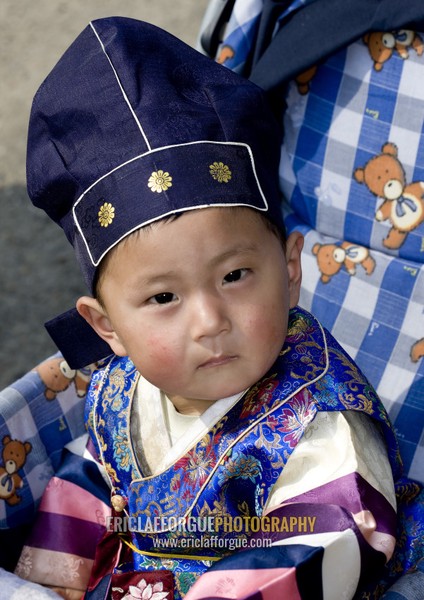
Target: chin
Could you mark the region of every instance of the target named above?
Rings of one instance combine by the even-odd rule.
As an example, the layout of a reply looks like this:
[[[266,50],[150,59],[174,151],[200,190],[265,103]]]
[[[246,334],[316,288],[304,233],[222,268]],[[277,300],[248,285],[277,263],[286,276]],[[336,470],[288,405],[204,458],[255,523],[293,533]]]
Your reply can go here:
[[[218,395],[214,395],[212,399],[210,400],[211,402],[220,400],[222,399],[231,397],[236,395],[241,394],[250,388],[252,384],[247,383],[245,386],[234,387],[230,387],[230,386],[224,389],[223,389],[222,393]]]

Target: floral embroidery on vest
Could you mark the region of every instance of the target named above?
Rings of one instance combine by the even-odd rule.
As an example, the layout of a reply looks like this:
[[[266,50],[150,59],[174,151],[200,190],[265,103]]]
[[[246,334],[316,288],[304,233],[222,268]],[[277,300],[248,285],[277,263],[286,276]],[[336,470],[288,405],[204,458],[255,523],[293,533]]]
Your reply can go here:
[[[143,478],[132,448],[129,423],[131,400],[139,375],[128,358],[115,357],[103,371],[94,377],[88,400],[89,424],[116,493],[128,500],[129,515],[137,519],[138,531],[133,533],[133,543],[138,550],[134,554],[134,565],[137,570],[162,568],[171,569],[182,587],[189,574],[196,577],[206,570],[210,558],[227,554],[228,550],[189,548],[184,549],[185,557],[176,558],[163,547],[160,556],[152,557],[149,553],[157,553],[149,524],[154,517],[184,519],[191,517],[244,516],[260,516],[272,489],[294,449],[318,411],[362,410],[386,425],[386,417],[371,386],[333,338],[324,331],[312,315],[296,307],[292,310],[285,345],[272,369],[235,404],[211,429],[203,438],[166,470],[152,477]],[[155,539],[171,540],[182,534],[164,526],[154,532]],[[247,537],[247,532],[229,532],[222,535],[237,538]]]

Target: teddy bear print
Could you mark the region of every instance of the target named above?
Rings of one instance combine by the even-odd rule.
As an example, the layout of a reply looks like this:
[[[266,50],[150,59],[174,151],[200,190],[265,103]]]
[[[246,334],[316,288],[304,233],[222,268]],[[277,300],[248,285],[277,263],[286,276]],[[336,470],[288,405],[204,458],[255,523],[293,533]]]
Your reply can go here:
[[[219,64],[223,64],[228,60],[232,59],[235,55],[235,51],[234,50],[231,46],[227,45],[223,45],[220,50],[218,55],[215,61]]]
[[[424,182],[419,181],[406,184],[406,176],[402,165],[397,156],[398,150],[395,144],[388,142],[383,145],[381,153],[372,157],[364,167],[358,168],[354,171],[354,177],[357,182],[366,185],[372,194],[379,198],[383,199],[383,203],[378,207],[375,217],[378,222],[388,220],[392,226],[383,242],[384,247],[391,249],[398,249],[404,242],[409,232],[417,228],[424,220]]]
[[[328,283],[334,275],[336,275],[344,266],[349,275],[356,275],[356,266],[360,264],[364,269],[368,276],[375,270],[375,261],[367,248],[348,242],[343,242],[340,244],[322,244],[317,243],[313,246],[312,251],[317,258],[317,262],[321,275],[321,282]]]
[[[45,361],[36,367],[35,370],[39,375],[45,386],[45,396],[47,400],[52,400],[56,398],[57,394],[64,391],[73,383],[78,397],[84,397],[90,380],[93,369],[92,366],[82,369],[77,370],[71,369],[63,358],[58,357],[54,357]]]
[[[370,55],[374,63],[374,70],[381,71],[385,62],[390,59],[396,50],[401,58],[406,59],[409,57],[408,49],[413,48],[416,52],[418,56],[422,56],[424,49],[424,45],[422,39],[416,32],[409,30],[401,30],[393,32],[374,32],[366,34],[363,38],[364,43],[367,45]]]
[[[395,48],[401,58],[405,59],[409,58],[409,54],[408,49],[413,48],[417,54],[419,56],[423,55],[424,47],[423,41],[419,34],[414,31],[410,30],[401,30],[394,32],[395,42]]]
[[[415,344],[414,343],[411,349],[411,360],[414,362],[419,362],[417,361],[423,357],[424,357],[424,338],[419,339]]]
[[[309,92],[310,88],[310,84],[318,69],[317,64],[304,71],[295,77],[295,81],[299,94],[305,95]]]
[[[0,499],[4,500],[11,506],[18,504],[22,499],[16,492],[23,487],[23,479],[19,476],[18,472],[25,464],[27,456],[32,449],[31,445],[28,441],[24,442],[17,440],[13,440],[8,435],[3,437],[3,452],[2,450],[3,465],[0,465]]]

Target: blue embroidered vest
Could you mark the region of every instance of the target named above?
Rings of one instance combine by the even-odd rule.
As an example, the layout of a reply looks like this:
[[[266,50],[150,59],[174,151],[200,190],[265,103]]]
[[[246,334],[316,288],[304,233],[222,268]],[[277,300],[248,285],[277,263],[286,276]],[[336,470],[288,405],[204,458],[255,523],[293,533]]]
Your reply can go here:
[[[88,396],[87,417],[90,433],[113,485],[112,496],[122,496],[123,503],[137,530],[132,532],[133,564],[128,567],[135,570],[167,569],[174,573],[177,599],[189,589],[197,577],[209,567],[212,561],[240,548],[241,540],[249,537],[249,531],[224,527],[216,531],[190,531],[173,530],[163,524],[205,519],[227,516],[234,517],[260,517],[272,489],[299,440],[318,411],[358,410],[365,413],[380,422],[388,443],[389,455],[396,478],[400,465],[396,441],[385,411],[369,382],[330,334],[307,311],[297,308],[290,311],[288,334],[282,351],[271,370],[229,410],[198,443],[166,470],[154,476],[144,477],[135,455],[130,432],[130,417],[131,403],[139,375],[129,358],[115,357],[102,369],[94,374]],[[196,546],[192,540],[200,537],[203,543]],[[192,541],[184,545],[181,541],[182,536]]]

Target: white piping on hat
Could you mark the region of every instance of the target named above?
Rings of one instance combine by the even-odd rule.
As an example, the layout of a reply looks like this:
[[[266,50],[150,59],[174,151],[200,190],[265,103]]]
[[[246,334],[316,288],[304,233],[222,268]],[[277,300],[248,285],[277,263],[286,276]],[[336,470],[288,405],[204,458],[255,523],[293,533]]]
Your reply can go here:
[[[124,89],[120,80],[117,72],[105,48],[103,43],[100,38],[92,22],[90,22],[90,26],[98,40],[103,52],[107,58],[112,69],[124,99],[127,104],[134,119],[142,135],[147,146],[149,151],[151,150],[151,146],[140,122],[131,105],[128,97]]]
[[[241,142],[235,142],[204,140],[197,140],[195,141],[166,146],[154,149],[126,161],[105,174],[89,186],[79,197],[73,205],[72,212],[74,222],[87,250],[87,253],[93,266],[97,267],[106,254],[121,241],[131,233],[142,227],[158,220],[172,214],[192,210],[212,207],[244,206],[252,208],[264,212],[268,211],[269,206],[266,198],[261,186],[257,175],[255,163],[252,151],[248,144]],[[102,180],[123,167],[143,157],[168,149],[189,146],[199,144],[210,144],[228,146],[238,146],[246,148],[249,156],[253,174],[256,181],[257,187],[264,204],[264,208],[259,208],[250,204],[241,202],[227,203],[219,203],[196,205],[179,209],[175,209],[169,212],[153,218],[136,226],[127,232],[107,248],[102,254],[97,261],[93,257],[87,240],[81,227],[76,214],[76,208],[80,202],[84,199],[84,196]]]

